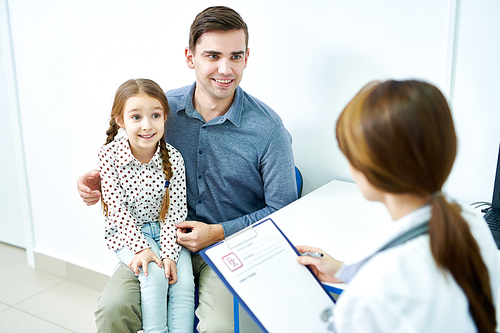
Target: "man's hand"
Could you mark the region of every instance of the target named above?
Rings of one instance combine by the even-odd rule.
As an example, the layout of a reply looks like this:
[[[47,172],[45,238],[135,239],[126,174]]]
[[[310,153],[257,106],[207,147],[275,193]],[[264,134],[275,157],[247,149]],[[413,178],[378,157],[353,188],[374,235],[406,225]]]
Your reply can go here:
[[[132,261],[128,265],[129,267],[135,274],[137,277],[139,274],[139,267],[143,268],[144,275],[147,276],[148,274],[148,266],[149,262],[154,262],[161,268],[163,268],[162,262],[150,248],[148,248],[134,254]]]
[[[80,196],[86,204],[88,206],[93,205],[100,201],[101,193],[100,191],[101,187],[101,181],[100,176],[98,170],[94,169],[81,176],[77,181],[77,188]]]
[[[224,232],[222,226],[219,224],[207,224],[202,222],[192,221],[183,221],[183,222],[176,224],[177,229],[177,243],[185,247],[189,250],[195,252],[199,251],[215,243],[224,239]]]

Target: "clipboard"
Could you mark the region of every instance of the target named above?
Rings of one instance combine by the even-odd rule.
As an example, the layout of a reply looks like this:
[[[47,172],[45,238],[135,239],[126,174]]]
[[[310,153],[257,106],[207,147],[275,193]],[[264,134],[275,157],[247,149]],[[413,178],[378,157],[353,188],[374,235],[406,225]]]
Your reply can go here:
[[[273,333],[282,332],[331,332],[331,322],[325,318],[325,313],[331,314],[336,302],[317,278],[308,267],[299,264],[296,260],[299,253],[271,218],[267,219],[250,226],[235,234],[201,251],[200,254],[207,263],[217,274],[261,329],[265,332]]]

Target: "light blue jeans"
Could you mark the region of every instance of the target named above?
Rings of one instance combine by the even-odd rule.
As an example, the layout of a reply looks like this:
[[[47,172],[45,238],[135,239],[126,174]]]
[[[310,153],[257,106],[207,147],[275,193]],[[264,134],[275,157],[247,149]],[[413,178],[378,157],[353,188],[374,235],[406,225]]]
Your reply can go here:
[[[144,333],[168,332],[175,333],[193,332],[194,316],[194,280],[190,253],[186,248],[182,247],[177,265],[177,274],[178,278],[177,282],[169,286],[168,281],[165,276],[164,269],[159,267],[155,262],[150,262],[148,266],[148,276],[145,276],[141,266],[138,278],[140,283],[141,293],[141,306],[143,327]],[[152,222],[144,225],[141,230],[146,239],[150,245],[153,252],[159,257],[160,243],[160,227],[158,222]],[[114,252],[124,264],[128,265],[132,260],[134,253],[128,248],[123,248]]]

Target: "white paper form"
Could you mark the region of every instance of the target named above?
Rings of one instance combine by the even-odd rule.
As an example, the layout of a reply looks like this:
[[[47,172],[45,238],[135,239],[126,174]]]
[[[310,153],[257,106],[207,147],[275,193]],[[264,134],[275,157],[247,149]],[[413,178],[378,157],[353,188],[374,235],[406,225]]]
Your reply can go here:
[[[203,251],[202,255],[228,286],[229,288],[252,313],[254,318],[260,322],[260,326],[269,332],[328,332],[328,324],[320,318],[324,312],[333,308],[334,304],[333,300],[313,274],[305,267],[297,263],[297,252],[270,218],[246,229]]]

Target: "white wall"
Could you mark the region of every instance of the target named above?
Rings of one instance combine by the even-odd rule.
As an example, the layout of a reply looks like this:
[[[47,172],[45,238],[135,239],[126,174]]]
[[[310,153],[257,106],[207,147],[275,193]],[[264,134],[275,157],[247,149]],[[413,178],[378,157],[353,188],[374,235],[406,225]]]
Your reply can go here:
[[[8,17],[4,5],[4,1],[0,0],[0,8],[4,8],[4,10],[0,10],[0,107],[2,118],[0,125],[0,156],[2,156],[0,184],[0,189],[9,189],[8,191],[0,190],[0,209],[2,212],[0,227],[0,242],[8,243],[15,246],[24,247],[26,246],[23,224],[19,214],[22,208],[21,202],[22,198],[17,164],[16,151],[20,129],[17,120],[18,110],[16,102],[17,100],[15,93],[10,87],[16,86],[12,81],[14,74],[11,69],[15,66],[11,63],[12,59],[12,50]]]
[[[197,13],[212,4],[224,4],[238,10],[249,26],[250,59],[241,86],[248,92],[267,103],[280,114],[293,137],[296,162],[305,177],[304,192],[308,193],[333,179],[350,180],[345,161],[336,146],[333,130],[336,119],[347,102],[369,80],[414,78],[425,79],[439,86],[449,96],[450,43],[453,33],[449,30],[452,4],[447,1],[356,0],[346,1],[277,1],[267,0],[214,2],[197,0],[187,2],[116,0],[111,1],[9,0],[25,148],[33,215],[36,251],[110,275],[116,261],[112,253],[105,247],[102,235],[103,219],[97,206],[89,208],[83,205],[76,191],[76,180],[82,173],[95,167],[98,148],[103,143],[113,95],[119,85],[128,78],[144,77],[154,79],[166,90],[194,82],[194,72],[187,68],[183,56],[188,37],[189,26]],[[484,170],[479,166],[494,163],[496,152],[476,150],[474,159],[468,158],[471,150],[463,148],[457,162],[457,174],[449,184],[450,194],[462,201],[491,200],[493,175],[485,175],[480,183],[470,176],[470,170]],[[482,126],[469,130],[470,108],[456,108],[460,143],[474,139],[482,143],[490,139],[498,144],[498,132],[493,122],[485,121]],[[475,71],[471,69],[456,87],[457,102]],[[498,120],[498,110],[482,107],[480,115]],[[490,2],[467,0],[467,7],[489,8]],[[472,22],[486,15],[500,16],[500,11],[496,8],[496,15],[486,11],[469,17]],[[469,43],[477,42],[472,38],[461,38],[465,52]],[[463,59],[458,58],[457,68],[467,67]],[[484,171],[494,170],[494,165],[488,165]],[[481,131],[486,137],[479,137],[476,131]],[[460,190],[465,183],[468,190]]]
[[[19,109],[14,57],[8,5],[7,0],[0,0],[0,107],[2,119],[0,126],[0,156],[2,156],[2,163],[0,163],[0,209],[2,213],[0,219],[0,242],[22,247],[26,249],[28,265],[34,266],[34,240],[29,191],[27,180],[27,175]]]
[[[447,186],[447,190],[458,199],[467,202],[483,200],[491,203],[500,139],[500,18],[500,1],[490,0],[469,1],[462,1],[457,49],[457,61],[453,108],[456,129],[460,144],[456,162]]]

